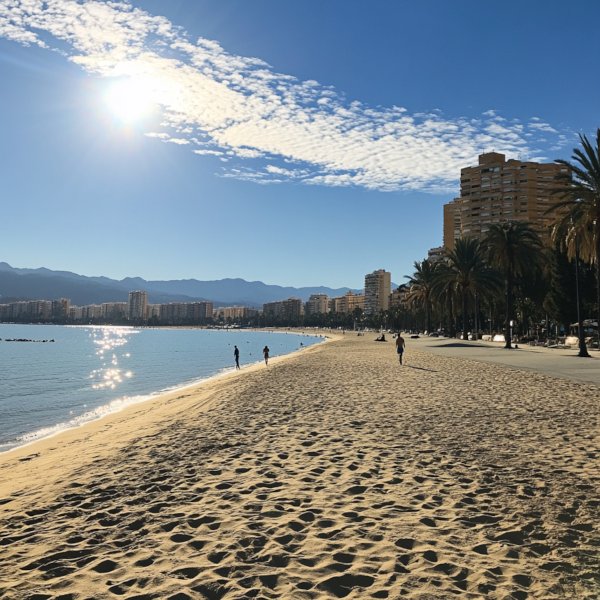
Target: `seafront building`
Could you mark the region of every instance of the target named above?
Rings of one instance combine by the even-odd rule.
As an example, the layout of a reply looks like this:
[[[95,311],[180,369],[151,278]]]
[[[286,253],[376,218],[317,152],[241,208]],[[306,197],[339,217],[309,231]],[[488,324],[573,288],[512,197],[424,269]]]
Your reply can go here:
[[[301,299],[295,298],[290,298],[286,300],[267,303],[263,304],[263,316],[269,321],[280,321],[290,323],[299,323],[304,313],[304,305]]]
[[[179,324],[198,323],[200,324],[208,322],[213,316],[213,302],[201,301],[203,302],[175,303],[169,303],[156,305],[157,309],[156,316],[162,324],[176,325]]]
[[[373,315],[389,308],[389,301],[391,290],[391,273],[381,269],[379,269],[365,276],[365,304],[364,311],[366,315]]]
[[[365,307],[365,294],[356,294],[349,290],[345,295],[333,298],[330,301],[330,311],[339,314],[351,314],[357,308],[364,311]]]
[[[63,321],[69,317],[70,301],[65,298],[54,300],[35,300],[19,301],[0,305],[0,320],[6,321],[13,320],[17,321],[30,319],[34,320],[57,321]]]
[[[437,247],[429,249],[427,259],[432,263],[437,263],[442,262],[445,258],[445,250],[443,246]]]
[[[491,152],[479,155],[478,165],[461,169],[460,196],[444,206],[443,247],[450,250],[454,248],[455,240],[461,237],[474,237],[480,239],[486,234],[491,224],[507,221],[525,221],[530,223],[544,239],[549,238],[549,227],[554,219],[554,215],[545,213],[556,200],[551,194],[556,185],[555,179],[558,174],[568,172],[567,167],[554,163],[538,163],[530,161],[524,162],[513,159],[507,160],[504,154]]]
[[[125,319],[128,313],[128,302],[107,302],[100,305],[102,306],[103,318],[108,319],[118,320]]]
[[[138,290],[129,292],[128,309],[128,316],[129,320],[145,320],[147,316],[148,297],[146,291],[140,291]]]
[[[320,314],[325,314],[329,312],[329,298],[327,294],[312,294],[309,298],[305,305],[305,315]]]
[[[230,306],[228,307],[219,307],[213,310],[213,318],[218,321],[242,321],[256,317],[258,314],[258,310],[256,309],[244,306]]]

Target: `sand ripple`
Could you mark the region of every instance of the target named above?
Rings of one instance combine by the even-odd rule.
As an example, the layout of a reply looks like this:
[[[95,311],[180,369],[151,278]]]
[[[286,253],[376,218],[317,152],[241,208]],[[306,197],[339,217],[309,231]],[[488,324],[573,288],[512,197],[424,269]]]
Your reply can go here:
[[[2,486],[0,596],[11,599],[88,598],[170,599],[313,598],[412,598],[424,600],[454,598],[596,598],[600,595],[598,426],[599,388],[493,365],[432,355],[407,349],[407,365],[399,368],[391,344],[374,344],[370,339],[347,336],[293,358],[214,383],[208,405],[192,395],[180,399],[180,407],[137,428],[137,433],[112,451],[96,452],[94,444],[110,445],[119,436],[119,423],[82,447],[88,450],[64,465],[65,478],[44,482],[42,473],[26,487]],[[0,476],[8,478],[45,457],[33,451],[29,456],[4,461]],[[59,441],[47,453],[64,458]]]

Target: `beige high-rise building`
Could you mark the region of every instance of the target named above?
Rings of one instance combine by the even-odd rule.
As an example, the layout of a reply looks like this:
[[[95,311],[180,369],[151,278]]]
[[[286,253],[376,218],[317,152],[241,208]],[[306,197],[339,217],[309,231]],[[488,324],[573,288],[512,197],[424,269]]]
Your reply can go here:
[[[143,320],[147,318],[147,311],[148,299],[146,291],[130,291],[128,298],[128,318],[131,320]]]
[[[383,269],[379,269],[365,276],[365,314],[370,315],[389,309],[389,301],[391,290],[391,274]]]
[[[508,221],[525,221],[530,223],[543,238],[547,238],[553,219],[552,215],[545,214],[556,200],[551,193],[556,186],[555,178],[560,173],[567,172],[567,167],[554,163],[523,162],[513,159],[507,161],[504,154],[492,152],[479,155],[478,165],[461,169],[460,197],[444,205],[444,248],[453,249],[455,240],[461,237],[482,238],[492,224]]]
[[[295,298],[290,298],[286,300],[272,302],[263,304],[263,313],[265,317],[284,320],[292,322],[299,321],[304,314],[304,304],[301,299]]]
[[[305,314],[309,315],[314,314],[326,314],[329,310],[329,299],[328,295],[324,294],[312,294],[309,298],[305,305]]]
[[[332,298],[329,302],[330,311],[335,313],[344,314],[351,314],[357,307],[364,311],[365,305],[365,296],[362,294],[355,294],[351,291],[348,291],[344,296]]]

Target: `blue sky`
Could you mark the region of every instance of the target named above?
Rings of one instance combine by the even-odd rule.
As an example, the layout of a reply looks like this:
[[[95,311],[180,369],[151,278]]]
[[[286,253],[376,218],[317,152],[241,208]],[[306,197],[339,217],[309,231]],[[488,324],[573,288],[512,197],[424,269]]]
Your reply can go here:
[[[600,124],[600,80],[598,76],[600,4],[593,0],[485,3],[472,1],[290,0],[159,0],[131,2],[0,0],[0,99],[2,215],[0,222],[0,259],[18,267],[45,267],[92,275],[162,279],[240,277],[274,284],[362,287],[365,273],[385,267],[399,284],[428,249],[442,243],[442,205],[457,195],[460,168],[476,163],[478,152],[496,150],[515,158],[549,161],[570,156],[580,132],[591,136]]]

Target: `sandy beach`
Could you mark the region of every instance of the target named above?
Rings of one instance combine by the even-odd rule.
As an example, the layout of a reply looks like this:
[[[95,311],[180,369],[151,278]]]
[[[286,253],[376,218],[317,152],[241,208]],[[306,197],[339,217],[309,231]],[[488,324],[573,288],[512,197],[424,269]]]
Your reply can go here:
[[[0,456],[0,597],[10,599],[145,599],[406,598],[425,600],[456,598],[600,598],[600,467],[599,436],[600,386],[452,355],[435,354],[407,338],[406,365],[399,366],[392,342],[374,343],[374,335],[347,334],[293,355],[274,360],[126,410],[102,420]]]

